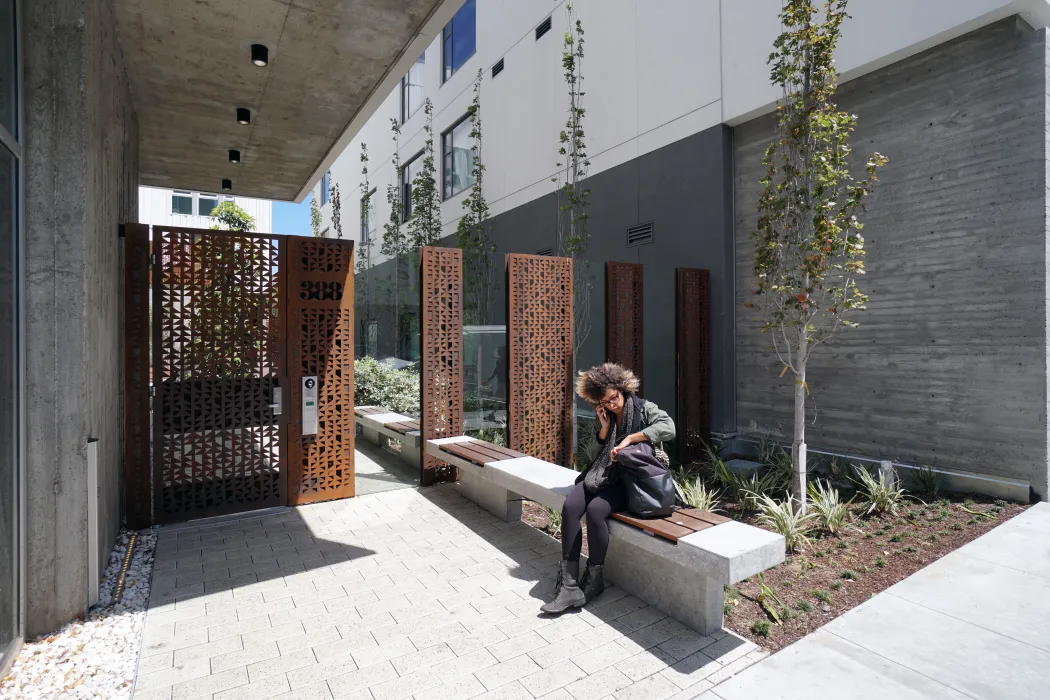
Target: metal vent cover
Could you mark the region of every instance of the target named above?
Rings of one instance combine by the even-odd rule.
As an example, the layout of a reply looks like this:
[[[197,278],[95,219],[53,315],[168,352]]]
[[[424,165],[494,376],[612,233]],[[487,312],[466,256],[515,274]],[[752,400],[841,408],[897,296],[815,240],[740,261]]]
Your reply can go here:
[[[627,228],[627,246],[630,247],[647,244],[653,242],[653,222],[646,223]]]
[[[552,29],[552,18],[549,16],[537,26],[535,30],[535,39],[538,40]]]
[[[547,248],[539,249],[535,254],[539,256],[553,256],[554,253],[553,248]]]
[[[491,70],[491,74],[493,78],[495,77],[504,70],[504,58],[500,58],[492,67]]]

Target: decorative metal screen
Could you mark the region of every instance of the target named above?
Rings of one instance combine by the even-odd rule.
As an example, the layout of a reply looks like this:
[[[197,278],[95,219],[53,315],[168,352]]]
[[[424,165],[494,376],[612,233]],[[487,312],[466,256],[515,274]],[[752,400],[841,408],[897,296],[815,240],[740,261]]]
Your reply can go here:
[[[125,292],[124,307],[126,331],[124,353],[125,364],[124,387],[124,501],[128,528],[143,529],[152,525],[150,491],[150,311],[149,307],[150,257],[149,226],[137,224],[124,225]]]
[[[571,466],[573,423],[572,375],[573,365],[573,292],[571,259],[518,254],[507,255],[507,268],[509,375],[508,379],[509,443],[511,448],[534,457],[565,466]]]
[[[280,271],[281,237],[154,226],[153,233],[153,338],[155,398],[153,487],[155,521],[164,523],[280,505],[285,502],[280,418],[270,406],[284,368],[284,351],[280,330],[284,321],[282,278]]]
[[[345,239],[289,238],[288,276],[289,292],[289,336],[288,343],[290,395],[289,408],[289,503],[294,505],[354,496],[354,388],[353,243]],[[303,378],[317,376],[317,435],[303,435],[302,424]]]
[[[701,457],[710,431],[710,279],[709,270],[676,268],[677,402],[677,444],[679,461],[689,463]]]
[[[642,380],[644,367],[643,268],[640,264],[608,262],[606,273],[606,360],[619,364],[632,370],[638,378]]]
[[[422,323],[420,336],[422,348],[420,390],[422,440],[463,435],[463,296],[462,251],[458,249],[424,247],[421,252],[420,270]],[[427,485],[444,481],[454,481],[457,477],[455,468],[427,454],[423,449],[421,483]]]

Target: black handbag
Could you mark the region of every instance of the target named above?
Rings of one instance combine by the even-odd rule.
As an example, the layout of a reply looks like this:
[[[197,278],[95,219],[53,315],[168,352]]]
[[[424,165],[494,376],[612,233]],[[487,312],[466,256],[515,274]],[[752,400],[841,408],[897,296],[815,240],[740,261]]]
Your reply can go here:
[[[673,512],[676,502],[676,491],[674,482],[670,473],[656,458],[653,447],[648,442],[626,447],[618,453],[616,461],[621,467],[621,474],[627,501],[627,511],[635,516],[645,518],[665,517]]]

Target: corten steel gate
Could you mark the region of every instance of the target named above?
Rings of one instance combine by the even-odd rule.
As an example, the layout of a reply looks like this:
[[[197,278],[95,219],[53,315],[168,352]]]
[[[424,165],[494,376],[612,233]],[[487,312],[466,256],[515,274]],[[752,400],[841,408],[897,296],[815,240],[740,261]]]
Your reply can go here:
[[[506,259],[507,299],[507,319],[509,439],[511,449],[564,466],[571,466],[573,429],[573,291],[571,259],[510,253]]]
[[[421,294],[421,366],[420,385],[421,407],[421,434],[423,440],[463,435],[463,299],[462,250],[424,246],[421,252],[420,268]],[[440,482],[455,481],[458,477],[456,468],[429,455],[422,449],[421,482],[424,486]]]
[[[126,398],[125,501],[136,526],[247,511],[276,505],[304,503],[353,495],[353,312],[352,243],[343,241],[154,226],[150,278],[142,274],[143,252],[150,250],[147,226],[126,226]],[[317,377],[317,433],[303,436],[303,377]],[[149,423],[149,373],[154,390],[152,468],[147,444],[141,437]],[[152,347],[152,371],[143,363],[147,341]]]
[[[631,369],[641,382],[643,377],[644,361],[643,266],[639,264],[615,262],[608,262],[606,270],[606,360]]]
[[[708,270],[685,268],[676,268],[676,334],[677,394],[677,439],[678,459],[686,465],[702,457],[710,431],[710,275]]]

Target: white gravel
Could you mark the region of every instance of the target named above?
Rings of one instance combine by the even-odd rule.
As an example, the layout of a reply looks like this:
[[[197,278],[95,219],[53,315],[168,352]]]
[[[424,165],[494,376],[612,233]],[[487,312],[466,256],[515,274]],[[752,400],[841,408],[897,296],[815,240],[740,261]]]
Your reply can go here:
[[[72,622],[51,635],[27,643],[14,662],[10,673],[0,684],[0,700],[34,700],[48,698],[106,700],[129,698],[137,665],[143,621],[148,599],[156,536],[148,531],[139,534],[126,577],[124,592],[120,603],[113,604],[112,599],[131,532],[122,530],[111,556],[100,588],[100,603],[91,609],[85,619]]]

